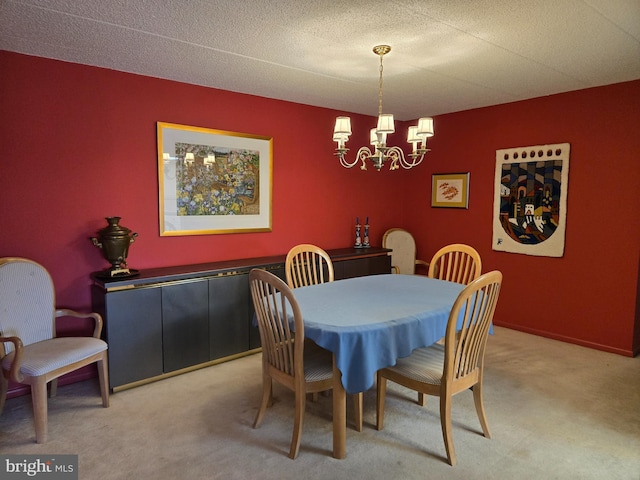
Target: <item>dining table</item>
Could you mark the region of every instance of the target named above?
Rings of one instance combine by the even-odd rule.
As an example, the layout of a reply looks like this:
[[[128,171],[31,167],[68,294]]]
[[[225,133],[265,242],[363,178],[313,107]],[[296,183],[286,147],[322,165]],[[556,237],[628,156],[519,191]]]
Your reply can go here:
[[[367,391],[374,385],[376,373],[379,369],[394,365],[397,359],[408,356],[415,349],[432,345],[444,336],[450,312],[457,297],[465,285],[419,275],[397,274],[380,274],[339,280],[295,289],[295,297],[301,309],[304,322],[305,336],[333,353],[333,458],[346,458],[346,393],[355,394]]]

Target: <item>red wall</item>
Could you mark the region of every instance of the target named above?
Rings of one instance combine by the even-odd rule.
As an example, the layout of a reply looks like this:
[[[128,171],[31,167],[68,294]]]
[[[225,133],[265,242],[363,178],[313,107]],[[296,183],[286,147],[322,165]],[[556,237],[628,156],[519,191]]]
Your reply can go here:
[[[640,210],[640,183],[640,80],[514,103],[438,116],[430,160],[420,173],[470,172],[470,206],[469,210],[431,209],[426,194],[415,189],[407,189],[402,198],[417,214],[407,216],[406,225],[419,237],[419,246],[426,259],[438,248],[452,242],[469,243],[478,249],[483,258],[483,270],[500,269],[504,274],[504,286],[494,323],[537,334],[627,355],[640,351],[638,308],[636,304],[640,246],[640,223],[634,213]],[[562,258],[538,257],[491,251],[495,150],[505,148],[565,142],[571,143],[565,252]]]
[[[139,234],[129,253],[129,265],[135,269],[287,253],[291,246],[311,239],[327,249],[350,245],[356,216],[371,216],[371,237],[381,239],[382,229],[397,217],[388,200],[399,197],[402,185],[388,172],[344,170],[333,154],[334,144],[331,140],[335,111],[39,58],[0,51],[2,109],[3,123],[0,140],[5,155],[0,180],[3,232],[0,242],[0,255],[21,255],[45,264],[54,278],[60,304],[73,308],[86,308],[89,304],[89,273],[109,266],[88,238],[106,225],[105,216],[122,216],[121,223]],[[156,122],[160,121],[273,137],[273,231],[269,233],[159,237]],[[372,120],[354,115],[354,124],[366,124]]]
[[[310,241],[328,249],[351,245],[354,217],[370,216],[372,244],[379,246],[383,232],[394,225],[410,229],[418,240],[420,256],[427,260],[442,244],[468,242],[481,252],[485,270],[497,268],[505,274],[504,288],[495,323],[626,355],[640,351],[636,301],[640,260],[640,223],[631,214],[640,210],[639,128],[640,80],[515,103],[439,116],[429,156],[417,170],[391,172],[342,168],[333,153],[331,134],[336,111],[0,51],[1,148],[0,193],[1,217],[0,256],[26,256],[43,264],[52,273],[60,306],[84,310],[90,309],[89,273],[109,266],[88,238],[106,225],[105,216],[121,216],[123,225],[140,234],[128,253],[130,266],[136,269],[286,253],[293,244]],[[159,237],[156,131],[158,121],[240,132],[273,137],[273,231],[268,233]],[[490,250],[495,149],[561,142],[571,142],[566,248],[563,258],[530,257]],[[469,210],[430,208],[431,173],[471,172]],[[375,121],[370,117],[353,115],[352,153],[367,142],[366,133]],[[403,143],[402,132],[390,140]]]

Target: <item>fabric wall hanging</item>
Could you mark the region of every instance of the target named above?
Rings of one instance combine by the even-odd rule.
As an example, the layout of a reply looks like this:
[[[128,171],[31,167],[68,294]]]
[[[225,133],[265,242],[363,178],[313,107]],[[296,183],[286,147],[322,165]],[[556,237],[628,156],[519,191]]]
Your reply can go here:
[[[570,143],[540,145],[496,150],[496,158],[492,250],[540,256],[562,257],[564,252]]]

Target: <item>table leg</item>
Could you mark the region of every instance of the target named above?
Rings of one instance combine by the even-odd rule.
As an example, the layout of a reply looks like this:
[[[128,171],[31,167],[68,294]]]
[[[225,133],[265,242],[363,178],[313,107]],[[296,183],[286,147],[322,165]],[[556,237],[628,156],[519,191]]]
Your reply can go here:
[[[333,362],[333,457],[337,459],[344,459],[346,456],[346,393],[343,387],[341,379],[341,373],[336,364],[334,355]]]
[[[355,428],[357,432],[362,432],[363,426],[363,394],[361,391],[360,393],[353,395],[354,401],[354,418]]]

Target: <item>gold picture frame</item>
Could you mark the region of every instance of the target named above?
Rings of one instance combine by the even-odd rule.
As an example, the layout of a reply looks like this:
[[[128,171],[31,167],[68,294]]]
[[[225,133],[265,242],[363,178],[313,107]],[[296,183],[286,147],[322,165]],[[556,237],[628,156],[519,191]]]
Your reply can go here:
[[[457,208],[468,209],[469,189],[469,182],[470,173],[456,173],[432,174],[432,196],[431,207]]]
[[[272,138],[262,136],[161,122],[157,122],[157,129],[160,236],[170,236],[261,232],[271,232],[272,206]]]

